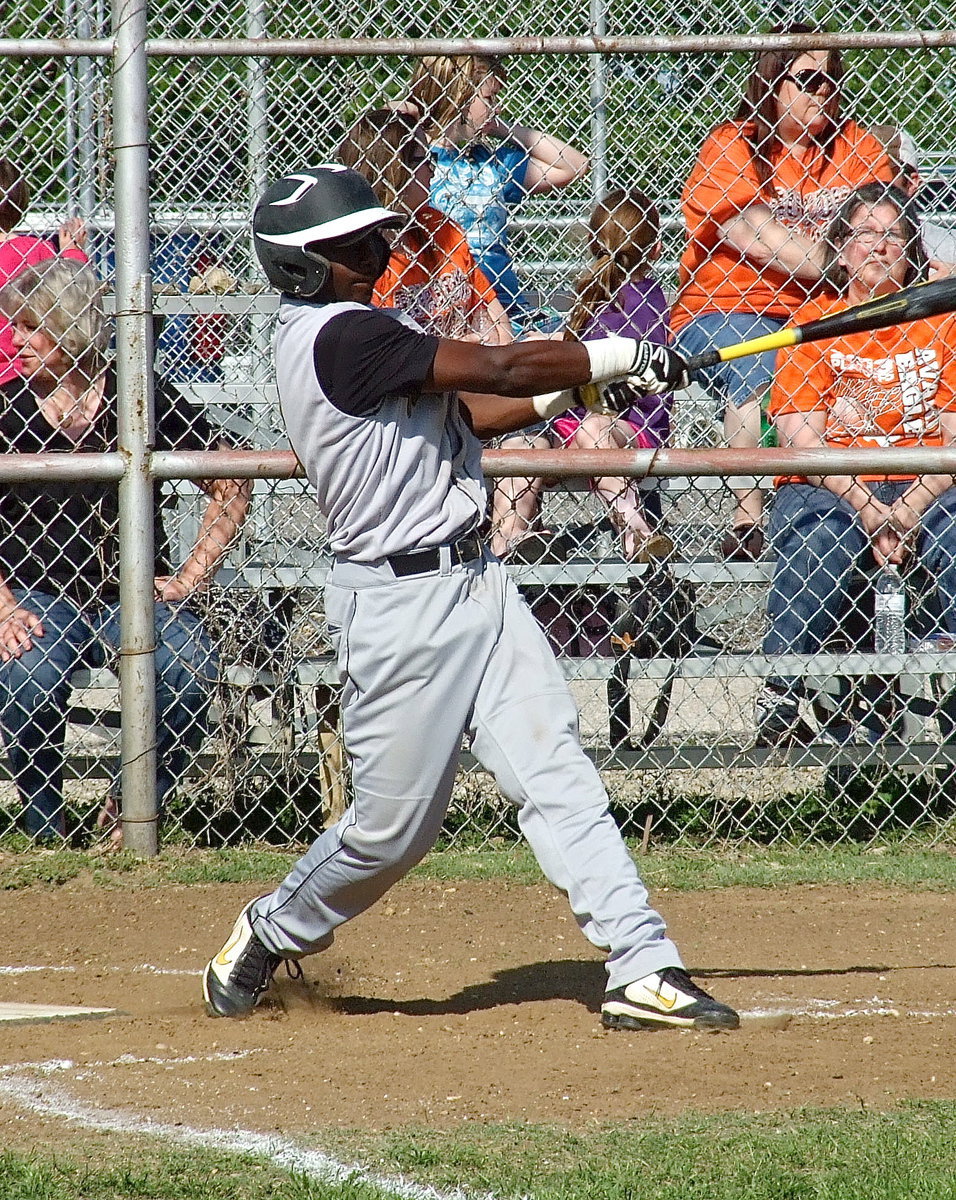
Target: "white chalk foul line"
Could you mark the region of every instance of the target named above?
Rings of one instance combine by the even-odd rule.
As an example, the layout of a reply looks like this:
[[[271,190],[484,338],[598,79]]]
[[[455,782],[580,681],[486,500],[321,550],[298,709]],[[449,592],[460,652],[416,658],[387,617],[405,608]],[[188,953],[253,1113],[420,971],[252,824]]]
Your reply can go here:
[[[161,1122],[117,1110],[96,1107],[69,1094],[66,1087],[52,1082],[54,1076],[76,1070],[71,1060],[53,1060],[48,1062],[24,1063],[0,1067],[0,1094],[26,1110],[48,1117],[58,1117],[85,1128],[108,1132],[148,1135],[224,1153],[252,1155],[266,1160],[283,1170],[297,1172],[324,1183],[364,1182],[399,1200],[495,1200],[489,1192],[474,1198],[458,1189],[442,1192],[430,1186],[377,1175],[359,1166],[342,1162],[322,1152],[303,1148],[286,1138],[264,1135],[249,1130],[201,1129]],[[172,1063],[198,1060],[194,1058],[166,1060],[122,1057],[111,1063],[91,1064],[87,1067],[121,1065],[138,1062]],[[200,1061],[241,1058],[242,1053],[207,1056]]]
[[[11,976],[34,973],[49,972],[71,973],[75,972],[76,968],[71,966],[51,966],[29,965],[4,966],[0,964],[0,976]]]
[[[156,975],[191,976],[199,977],[202,973],[202,969],[184,969],[159,967],[145,963],[131,968],[122,966],[112,966],[108,965],[102,968],[103,973],[144,973]],[[11,976],[43,972],[74,973],[78,969],[74,966],[33,965],[0,965],[0,976],[9,975]]]
[[[928,1018],[936,1019],[956,1016],[956,1008],[909,1010],[879,1000],[848,1002],[814,999],[803,1005],[792,1005],[785,1002],[773,1003],[771,1007],[758,1007],[739,1012],[742,1018],[753,1017],[787,1016],[808,1018],[814,1020],[839,1020],[863,1017]]]

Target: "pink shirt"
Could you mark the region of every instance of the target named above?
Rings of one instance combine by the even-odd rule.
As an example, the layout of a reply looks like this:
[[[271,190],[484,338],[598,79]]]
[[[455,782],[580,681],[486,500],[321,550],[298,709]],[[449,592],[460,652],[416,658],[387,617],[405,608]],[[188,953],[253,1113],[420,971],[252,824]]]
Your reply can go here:
[[[51,243],[30,235],[12,235],[0,244],[0,289],[25,269],[47,259],[56,257],[56,249]],[[0,385],[16,378],[21,374],[20,362],[14,348],[12,326],[4,316],[0,315]],[[83,250],[72,248],[65,251],[63,256],[75,259],[83,263],[89,262]]]

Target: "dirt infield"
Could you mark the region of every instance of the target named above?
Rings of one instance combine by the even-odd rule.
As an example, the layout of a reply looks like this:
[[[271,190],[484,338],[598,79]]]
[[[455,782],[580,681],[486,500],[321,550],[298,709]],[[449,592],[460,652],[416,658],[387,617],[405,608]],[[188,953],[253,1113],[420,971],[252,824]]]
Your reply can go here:
[[[199,971],[255,888],[229,885],[113,891],[80,884],[0,894],[0,1001],[116,1006],[122,1013],[107,1020],[0,1026],[0,1133],[5,1146],[54,1139],[59,1119],[32,1112],[48,1098],[53,1113],[113,1111],[196,1127],[314,1135],[324,1127],[447,1126],[466,1119],[581,1123],[691,1110],[764,1110],[809,1104],[890,1107],[900,1099],[956,1097],[956,895],[822,887],[659,894],[655,897],[697,978],[743,1011],[785,1011],[795,1014],[786,1032],[751,1027],[734,1035],[605,1033],[597,1014],[604,979],[600,958],[577,932],[562,898],[546,887],[409,882],[397,886],[384,903],[347,927],[329,952],[306,962],[306,985],[283,978],[272,1001],[244,1022],[210,1021],[201,1010]]]

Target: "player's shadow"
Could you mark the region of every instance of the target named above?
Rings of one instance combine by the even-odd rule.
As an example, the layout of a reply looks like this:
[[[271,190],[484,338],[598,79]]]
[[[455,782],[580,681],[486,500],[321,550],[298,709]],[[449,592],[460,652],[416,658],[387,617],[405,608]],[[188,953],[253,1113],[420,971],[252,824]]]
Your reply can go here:
[[[470,985],[455,994],[439,999],[427,997],[406,1000],[372,997],[348,996],[337,997],[329,1001],[338,1009],[351,1015],[365,1015],[386,1012],[396,1012],[404,1015],[421,1017],[465,1014],[506,1005],[559,999],[578,1002],[593,1011],[598,1012],[606,981],[603,963],[575,960],[560,960],[524,965],[495,972],[491,980]]]
[[[495,972],[490,980],[470,985],[455,994],[442,998],[424,997],[406,1000],[363,996],[344,996],[329,998],[329,1003],[338,1010],[351,1015],[368,1015],[387,1012],[419,1017],[457,1015],[509,1005],[536,1001],[565,1000],[576,1002],[593,1012],[599,1011],[606,983],[606,975],[602,963],[577,960],[560,960],[524,965]],[[736,967],[701,969],[690,968],[692,976],[706,986],[706,981],[739,978],[820,978],[878,974],[906,969],[940,968],[941,964],[927,964],[917,967],[854,965],[843,967],[762,968]]]
[[[892,972],[921,970],[954,970],[953,964],[931,963],[914,964],[854,965],[838,968],[812,967],[790,968],[721,968],[692,970],[692,974],[699,979],[802,977],[806,978],[861,975],[877,975]]]

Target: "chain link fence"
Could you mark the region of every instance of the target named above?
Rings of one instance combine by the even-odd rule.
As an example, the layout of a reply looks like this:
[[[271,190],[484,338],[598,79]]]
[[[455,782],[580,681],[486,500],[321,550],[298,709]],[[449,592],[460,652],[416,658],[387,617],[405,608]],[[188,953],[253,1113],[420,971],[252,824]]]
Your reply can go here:
[[[766,498],[760,524],[773,519],[774,479],[688,471],[642,481],[522,474],[498,480],[488,499],[495,539],[563,663],[581,712],[582,739],[602,770],[624,831],[698,845],[718,838],[797,841],[952,836],[953,691],[956,662],[934,572],[925,566],[906,574],[909,630],[905,658],[873,644],[872,569],[842,581],[845,608],[826,637],[767,650],[768,602],[778,555],[769,543],[726,558],[720,547],[750,490]],[[407,132],[388,143],[387,113],[360,152],[371,181],[396,203],[418,170],[415,148],[444,136],[407,113],[421,54],[357,54],[344,39],[553,38],[620,37],[636,28],[637,11],[617,2],[549,12],[521,4],[434,6],[426,16],[399,3],[343,9],[217,0],[204,6],[153,2],[148,9],[150,256],[154,314],[158,450],[286,449],[269,353],[275,305],[250,252],[249,211],[266,180],[341,155],[363,114],[386,106]],[[633,242],[621,196],[592,222],[597,203],[615,189],[657,210],[659,238],[642,233],[646,265],[669,307],[679,303],[688,230],[681,194],[712,128],[734,117],[754,66],[746,42],[714,47],[713,37],[748,37],[800,19],[837,31],[848,46],[873,29],[948,31],[952,16],[945,7],[733,5],[641,9],[641,27],[664,39],[654,53],[512,53],[492,72],[501,85],[482,144],[518,146],[543,181],[507,202],[507,247],[522,292],[516,304],[480,236],[491,217],[480,211],[471,243],[484,274],[435,288],[433,277],[451,274],[408,234],[403,252],[423,276],[400,300],[433,326],[471,314],[453,333],[483,341],[556,334],[580,316],[577,284],[598,253]],[[309,840],[348,803],[349,783],[336,702],[336,673],[324,626],[321,586],[329,563],[322,527],[302,479],[213,480],[175,479],[156,487],[156,570],[171,667],[157,670],[164,837],[202,846],[254,838],[283,843]],[[3,543],[23,537],[17,526],[44,513],[21,555],[40,569],[6,566],[5,582],[72,598],[84,620],[31,726],[6,703],[7,780],[0,785],[0,833],[89,841],[113,833],[120,749],[115,617],[115,479],[65,480],[39,488],[26,469],[20,481],[0,483]],[[108,5],[24,2],[0,21],[8,51],[0,60],[8,107],[0,153],[29,187],[29,201],[8,230],[87,264],[103,286],[104,324],[110,329],[118,210],[136,200],[115,190],[113,118]],[[842,111],[886,142],[898,128],[910,135],[919,161],[909,165],[896,142],[894,166],[918,166],[922,218],[956,237],[956,147],[952,140],[953,49],[932,37],[843,52]],[[116,426],[102,419],[115,394],[109,348],[63,390],[15,374],[5,384],[2,452],[116,451]],[[656,416],[632,410],[630,425],[606,416],[598,430],[536,429],[504,446],[717,448],[725,443],[724,407],[699,381]],[[461,846],[517,837],[514,817],[488,777],[465,755],[444,837]],[[759,737],[759,700],[781,676],[791,681],[792,723],[782,737]],[[34,323],[60,347],[79,322],[71,277]],[[229,53],[228,39],[337,38],[343,45],[317,53]],[[77,54],[30,52],[28,39],[76,38]],[[15,743],[32,749],[33,779],[17,757]],[[71,520],[83,546],[54,532]],[[41,601],[23,591],[13,595],[28,611]],[[48,751],[64,736],[63,768]]]

